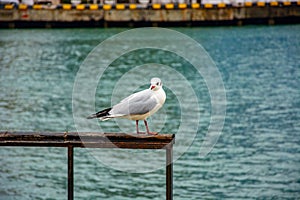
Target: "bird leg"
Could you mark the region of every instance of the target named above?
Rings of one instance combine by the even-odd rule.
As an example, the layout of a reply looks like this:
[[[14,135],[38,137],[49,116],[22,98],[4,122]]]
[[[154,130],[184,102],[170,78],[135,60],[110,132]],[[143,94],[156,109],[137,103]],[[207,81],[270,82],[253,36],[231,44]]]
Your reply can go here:
[[[139,132],[138,124],[138,120],[136,120],[136,128],[137,134],[145,134],[143,132]]]
[[[144,120],[144,123],[148,134],[151,135],[156,135],[159,133],[155,132],[150,132],[149,129],[148,124],[146,120]]]

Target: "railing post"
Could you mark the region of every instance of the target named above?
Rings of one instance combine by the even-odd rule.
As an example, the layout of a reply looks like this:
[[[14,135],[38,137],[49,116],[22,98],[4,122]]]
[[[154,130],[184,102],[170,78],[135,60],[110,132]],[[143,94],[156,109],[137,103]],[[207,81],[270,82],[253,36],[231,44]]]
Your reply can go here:
[[[11,132],[7,131],[1,132],[0,130],[0,146],[23,146],[46,147],[60,147],[67,148],[68,170],[68,200],[74,200],[74,148],[79,148],[83,147],[90,148],[112,148],[135,149],[166,149],[166,200],[173,200],[173,145],[175,142],[175,134],[162,134],[154,136],[136,135],[136,136],[123,133],[91,133],[93,132],[79,133],[83,136],[81,138],[77,132],[62,132],[58,133],[38,132]],[[82,138],[86,140],[83,144]]]
[[[68,200],[73,200],[74,196],[74,172],[73,157],[74,157],[73,154],[74,148],[71,144],[69,147],[68,145]]]
[[[173,198],[173,148],[171,144],[170,146],[166,148],[166,199],[168,200],[172,200]]]

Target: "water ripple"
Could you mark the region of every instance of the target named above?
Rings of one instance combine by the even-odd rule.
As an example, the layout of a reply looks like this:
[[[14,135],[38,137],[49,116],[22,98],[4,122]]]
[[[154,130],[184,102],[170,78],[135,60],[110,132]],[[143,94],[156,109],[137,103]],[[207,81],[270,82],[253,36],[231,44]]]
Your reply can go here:
[[[169,52],[149,50],[133,52],[124,56],[112,63],[112,71],[107,71],[106,89],[99,86],[96,107],[110,105],[105,95],[110,95],[113,80],[131,67],[145,62],[160,63],[171,66],[188,77],[202,101],[200,105],[201,118],[199,131],[193,144],[185,154],[174,163],[174,199],[300,199],[300,193],[300,95],[299,91],[300,79],[300,44],[299,25],[292,26],[261,26],[177,29],[198,41],[205,47],[216,63],[224,80],[227,96],[227,114],[223,133],[215,147],[207,157],[199,158],[198,152],[209,125],[210,115],[210,98],[204,80],[200,77],[195,77],[195,73],[187,62]],[[72,91],[74,79],[82,61],[95,46],[106,38],[125,29],[53,29],[49,30],[1,30],[0,47],[0,130],[39,130],[56,131],[75,130],[72,115]],[[67,166],[66,149],[56,148],[0,147],[0,199],[65,199],[67,187]],[[143,174],[122,172],[113,170],[100,163],[85,149],[75,149],[75,199],[165,199],[165,169]],[[167,90],[169,98],[164,110],[170,115],[169,123],[164,128],[164,132],[176,132],[181,111],[177,107],[178,102],[171,92]],[[113,121],[102,125],[109,131],[118,131]]]

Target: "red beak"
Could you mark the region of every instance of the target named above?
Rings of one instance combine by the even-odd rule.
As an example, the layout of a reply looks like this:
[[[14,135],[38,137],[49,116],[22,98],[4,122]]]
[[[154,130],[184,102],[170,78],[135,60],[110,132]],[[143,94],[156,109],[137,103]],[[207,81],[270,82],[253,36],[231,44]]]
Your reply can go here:
[[[153,90],[155,87],[153,84],[150,89]]]

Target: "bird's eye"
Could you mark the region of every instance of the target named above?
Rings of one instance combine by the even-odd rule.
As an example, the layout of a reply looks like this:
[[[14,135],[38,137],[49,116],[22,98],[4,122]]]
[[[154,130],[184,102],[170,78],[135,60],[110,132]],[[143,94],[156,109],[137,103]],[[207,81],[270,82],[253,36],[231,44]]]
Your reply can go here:
[[[159,84],[157,81],[156,85],[158,86]]]

